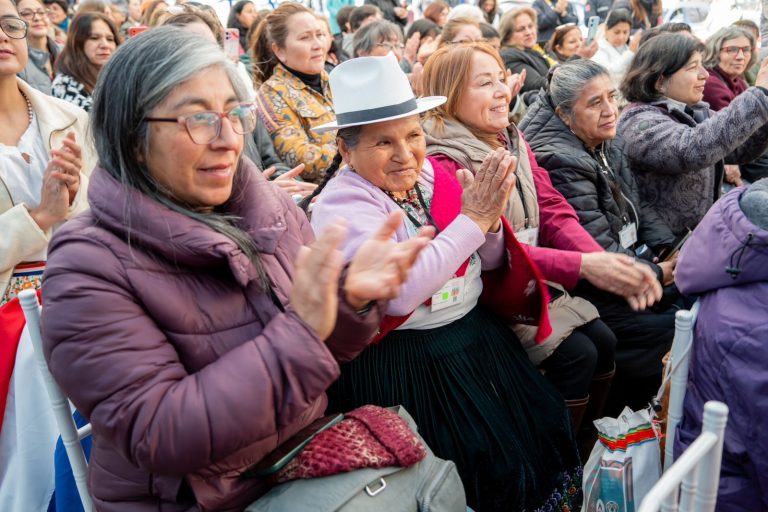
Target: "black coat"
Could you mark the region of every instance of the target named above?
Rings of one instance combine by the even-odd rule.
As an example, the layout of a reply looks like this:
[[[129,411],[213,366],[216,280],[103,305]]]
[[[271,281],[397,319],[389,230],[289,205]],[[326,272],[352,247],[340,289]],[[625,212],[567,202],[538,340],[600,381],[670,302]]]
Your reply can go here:
[[[501,48],[500,53],[506,68],[513,73],[519,73],[526,69],[526,78],[523,86],[520,92],[526,100],[526,104],[531,103],[528,99],[529,93],[536,94],[543,88],[547,88],[547,77],[550,67],[548,62],[543,55],[531,49],[521,49],[511,46]]]
[[[549,172],[553,184],[577,212],[581,224],[606,251],[635,255],[633,248],[622,248],[619,233],[628,222],[635,222],[638,230],[638,241],[634,247],[645,244],[654,251],[674,243],[675,237],[669,227],[649,205],[640,200],[637,184],[631,171],[623,139],[619,138],[607,141],[594,150],[587,148],[555,113],[549,95],[541,95],[535,103],[530,106],[519,126],[535,154],[538,163]]]
[[[543,45],[549,40],[557,27],[565,24],[572,23],[577,24],[579,20],[572,3],[569,3],[567,8],[563,15],[558,14],[554,9],[551,0],[535,0],[531,6],[537,12],[538,28],[538,42]]]
[[[407,22],[407,18],[398,18],[395,14],[395,8],[403,6],[396,0],[365,0],[364,4],[377,6],[380,10],[384,19],[394,23],[401,27],[405,26]]]

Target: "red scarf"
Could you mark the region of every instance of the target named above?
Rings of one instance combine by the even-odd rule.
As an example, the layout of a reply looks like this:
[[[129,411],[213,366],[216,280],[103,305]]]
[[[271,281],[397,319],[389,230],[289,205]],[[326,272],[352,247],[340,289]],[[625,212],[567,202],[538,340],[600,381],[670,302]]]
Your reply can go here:
[[[552,331],[548,316],[548,304],[549,298],[546,284],[540,270],[531,260],[516,238],[506,219],[501,217],[504,232],[505,252],[507,256],[507,264],[493,270],[482,272],[483,289],[480,299],[481,303],[509,324],[526,324],[539,326],[534,340],[539,343],[546,339]],[[441,232],[461,213],[462,188],[457,179],[439,166],[434,165],[434,189],[430,213]],[[373,341],[378,342],[390,332],[406,322],[412,313],[404,316],[385,316]],[[463,276],[468,268],[469,258],[456,272],[457,277]],[[425,304],[431,304],[431,297]]]

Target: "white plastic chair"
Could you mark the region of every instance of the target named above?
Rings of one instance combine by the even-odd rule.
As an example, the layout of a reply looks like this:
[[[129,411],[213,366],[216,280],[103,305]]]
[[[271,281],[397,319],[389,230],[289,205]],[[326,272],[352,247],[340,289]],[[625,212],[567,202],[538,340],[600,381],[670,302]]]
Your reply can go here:
[[[709,401],[704,405],[702,432],[671,467],[665,471],[661,478],[651,489],[641,503],[638,512],[714,512],[718,490],[725,430],[728,416],[728,408],[723,402]]]
[[[42,341],[40,330],[40,307],[36,292],[32,290],[23,290],[18,296],[27,323],[27,327],[33,346],[37,363],[43,377],[51,402],[55,417],[72,470],[77,489],[85,511],[89,512],[94,509],[87,487],[87,463],[80,441],[91,434],[91,425],[88,424],[78,429],[73,419],[69,401],[53,378],[49,371],[43,354]]]
[[[699,301],[696,302],[691,309],[678,311],[675,320],[675,332],[671,352],[670,360],[667,366],[667,373],[664,378],[664,382],[671,377],[671,381],[669,398],[664,463],[664,471],[670,468],[674,460],[673,450],[676,428],[682,418],[683,403],[687,387],[690,357],[693,341],[693,330],[699,309]]]

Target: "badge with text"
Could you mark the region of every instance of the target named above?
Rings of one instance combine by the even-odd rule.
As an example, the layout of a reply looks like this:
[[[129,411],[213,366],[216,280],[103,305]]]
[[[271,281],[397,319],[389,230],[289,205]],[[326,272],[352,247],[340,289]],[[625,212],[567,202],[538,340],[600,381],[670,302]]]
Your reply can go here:
[[[519,242],[531,246],[537,246],[538,244],[539,229],[536,227],[521,230],[515,233],[515,236]]]
[[[465,286],[465,276],[450,279],[441,289],[432,296],[431,303],[431,311],[434,312],[463,303],[464,298]]]
[[[619,233],[620,241],[621,246],[626,249],[632,247],[637,241],[637,231],[635,223],[631,223],[624,226]]]

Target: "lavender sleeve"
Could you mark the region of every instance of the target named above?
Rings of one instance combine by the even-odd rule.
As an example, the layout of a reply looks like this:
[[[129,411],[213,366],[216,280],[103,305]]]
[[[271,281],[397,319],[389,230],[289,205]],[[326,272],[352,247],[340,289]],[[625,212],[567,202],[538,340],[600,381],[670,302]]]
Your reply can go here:
[[[498,233],[486,235],[468,216],[460,214],[420,253],[401,289],[399,298],[389,301],[386,314],[393,316],[401,316],[409,314],[438,290],[474,252],[479,251],[481,259],[487,258],[481,268],[499,266],[503,255],[503,234]],[[398,207],[382,192],[355,175],[345,174],[333,179],[321,195],[313,210],[311,224],[317,235],[328,225],[338,222],[340,218],[346,220],[348,233],[342,249],[346,261],[350,261],[361,244],[376,232],[392,211]],[[404,223],[393,236],[394,241],[401,242],[410,238]]]

